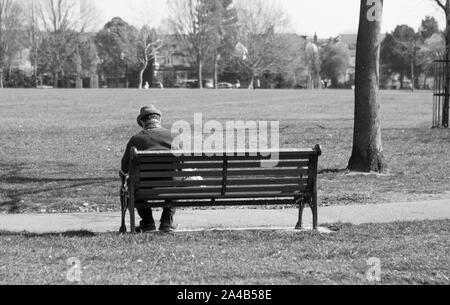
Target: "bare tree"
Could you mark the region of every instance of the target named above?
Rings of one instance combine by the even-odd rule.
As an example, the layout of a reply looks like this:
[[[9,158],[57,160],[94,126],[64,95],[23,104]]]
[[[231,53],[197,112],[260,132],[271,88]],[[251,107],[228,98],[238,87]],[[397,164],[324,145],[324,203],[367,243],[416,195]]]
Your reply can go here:
[[[162,46],[162,40],[159,39],[156,30],[149,27],[149,26],[145,25],[141,28],[138,38],[138,59],[141,65],[139,76],[139,89],[142,89],[144,85],[144,72],[148,69],[150,64],[153,64],[155,60],[159,50]]]
[[[30,49],[30,59],[33,69],[33,73],[35,84],[38,87],[38,60],[39,62],[38,51],[40,46],[41,38],[38,13],[39,13],[39,1],[33,0],[28,0],[24,6],[25,14],[26,31],[27,35],[28,42],[27,43]]]
[[[421,42],[420,39],[420,33],[415,33],[414,29],[413,29],[405,25],[401,25],[396,27],[391,37],[394,43],[392,47],[392,52],[404,60],[407,66],[409,66],[410,71],[411,87],[412,92],[415,90],[416,78],[415,68],[416,66],[417,52],[420,48],[419,46]],[[401,75],[401,84],[403,88],[403,76],[404,74],[402,70]]]
[[[279,61],[284,57],[288,48],[282,45],[280,40],[277,39],[277,33],[288,25],[288,21],[284,12],[273,1],[263,0],[253,0],[251,1],[241,1],[236,4],[238,16],[238,45],[240,49],[244,48],[245,55],[239,58],[238,62],[243,69],[251,75],[251,79],[250,88],[254,88],[253,84],[255,77],[267,70],[274,69]]]
[[[98,51],[93,37],[83,37],[79,44],[79,58],[75,55],[74,61],[78,75],[89,78],[89,88],[99,88],[98,75],[98,67],[100,63],[100,59],[98,55]],[[81,58],[81,70],[79,66]]]
[[[21,12],[21,8],[18,3],[14,0],[0,0],[0,88],[4,88],[4,70],[8,62],[10,62],[15,54],[17,50],[19,39],[18,33],[19,31],[21,22],[19,20]]]
[[[305,51],[303,56],[305,61],[305,66],[308,72],[308,81],[307,88],[312,89],[320,88],[321,74],[322,64],[321,57],[319,49],[317,45],[310,40],[305,47]]]
[[[433,76],[434,70],[433,71],[434,61],[438,55],[440,58],[445,52],[445,44],[444,39],[440,33],[436,33],[424,41],[424,42],[420,47],[418,54],[418,65],[420,65],[422,70],[425,75],[424,84],[424,88],[426,85],[426,81],[428,76]]]
[[[203,67],[206,56],[210,47],[210,38],[213,30],[209,18],[210,0],[168,0],[169,12],[169,18],[171,26],[179,40],[183,43],[186,48],[192,55],[195,59],[197,64],[199,88],[203,88]]]
[[[209,21],[213,30],[210,32],[212,33],[210,41],[211,47],[210,57],[212,57],[213,67],[213,80],[214,86],[217,90],[219,68],[221,68],[221,63],[229,62],[233,54],[234,48],[236,44],[237,28],[237,14],[232,5],[234,0],[210,0]]]
[[[380,33],[383,5],[383,0],[375,0],[373,1],[361,0],[359,28],[357,42],[356,68],[355,83],[355,116],[353,146],[353,152],[348,167],[349,170],[364,172],[371,172],[369,171],[381,172],[387,167],[384,159],[381,135],[380,112],[380,107],[378,99],[379,91],[379,68],[380,48],[381,40]]]
[[[54,87],[58,87],[58,81],[60,76],[64,77],[66,64],[77,54],[79,38],[78,35],[88,29],[94,23],[96,16],[96,10],[91,1],[85,0],[41,0],[39,11],[39,16],[45,32],[46,48],[43,52],[46,57],[46,67],[52,71]]]
[[[450,62],[450,0],[442,1],[444,0],[433,0],[444,12],[446,16],[445,45],[445,59]],[[446,69],[445,86],[445,99],[444,99],[442,124],[445,128],[449,128],[449,117],[450,95],[450,64],[449,62]]]

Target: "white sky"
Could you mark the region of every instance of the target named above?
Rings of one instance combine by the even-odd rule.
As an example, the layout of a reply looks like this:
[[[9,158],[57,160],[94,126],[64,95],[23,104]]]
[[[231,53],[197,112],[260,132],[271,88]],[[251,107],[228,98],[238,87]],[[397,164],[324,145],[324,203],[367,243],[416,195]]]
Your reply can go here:
[[[312,35],[316,32],[320,38],[326,38],[343,33],[357,33],[360,0],[279,0],[280,4],[286,11],[291,20],[293,31],[300,34]],[[93,0],[98,8],[100,27],[113,17],[120,16],[126,21],[138,27],[144,23],[149,23],[153,26],[158,26],[161,19],[167,16],[166,0]],[[442,29],[445,23],[445,19],[440,9],[434,4],[434,0],[384,0],[383,26],[382,32],[392,31],[398,24],[407,24],[417,30],[422,19],[428,15],[436,17]]]

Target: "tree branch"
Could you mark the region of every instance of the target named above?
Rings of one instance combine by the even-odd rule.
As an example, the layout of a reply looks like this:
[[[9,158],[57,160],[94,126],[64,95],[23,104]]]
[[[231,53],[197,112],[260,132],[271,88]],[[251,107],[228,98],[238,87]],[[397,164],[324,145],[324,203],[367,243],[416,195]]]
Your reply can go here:
[[[439,6],[445,11],[443,12],[447,12],[446,7],[440,0],[435,0],[435,1],[437,4]]]

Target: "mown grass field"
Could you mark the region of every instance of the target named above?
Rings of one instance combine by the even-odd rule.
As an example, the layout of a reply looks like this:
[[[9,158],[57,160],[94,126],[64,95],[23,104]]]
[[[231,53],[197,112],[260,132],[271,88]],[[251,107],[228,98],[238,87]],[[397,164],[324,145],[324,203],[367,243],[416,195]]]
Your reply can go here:
[[[354,226],[345,224],[339,224],[332,226],[337,232],[328,236],[310,232],[293,232],[265,231],[180,233],[167,235],[158,233],[152,234],[119,236],[115,234],[103,234],[97,235],[87,232],[73,232],[45,235],[0,233],[0,285],[15,284],[71,284],[67,277],[69,269],[68,258],[79,259],[81,273],[79,278],[82,284],[205,284],[238,285],[261,284],[284,285],[315,284],[413,284],[417,285],[430,284],[450,284],[449,238],[450,220]],[[370,258],[380,259],[381,283],[368,282],[367,275],[370,267],[367,263]]]
[[[381,92],[381,103],[384,149],[390,172],[382,176],[348,175],[345,170],[351,153],[353,129],[353,91],[290,91],[207,90],[203,91],[189,90],[0,90],[0,212],[52,212],[97,210],[101,211],[118,210],[118,168],[129,137],[140,131],[135,121],[139,110],[143,105],[154,104],[165,112],[164,125],[170,128],[175,121],[182,120],[193,122],[194,113],[202,113],[205,120],[275,120],[281,123],[281,148],[308,148],[318,144],[323,145],[323,155],[320,160],[319,199],[321,204],[328,205],[391,202],[450,198],[450,130],[431,130],[432,92]]]

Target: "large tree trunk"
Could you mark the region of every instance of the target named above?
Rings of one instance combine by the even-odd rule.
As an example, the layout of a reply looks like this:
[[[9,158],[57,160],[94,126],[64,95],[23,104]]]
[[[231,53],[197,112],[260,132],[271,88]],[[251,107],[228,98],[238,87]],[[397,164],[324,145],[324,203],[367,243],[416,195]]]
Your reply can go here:
[[[448,129],[449,125],[449,116],[450,94],[450,0],[447,0],[445,8],[446,18],[446,58],[447,62],[446,69],[445,94],[443,113],[443,119],[442,126]]]
[[[368,13],[373,7],[367,5],[367,0],[361,0],[361,4],[360,19],[357,43],[355,91],[355,118],[354,127],[353,150],[351,158],[349,162],[348,169],[353,171],[364,172],[381,172],[387,167],[384,159],[382,146],[378,96],[379,92],[379,61],[381,38],[380,40],[381,17],[381,12],[379,12],[379,20],[373,20],[368,18]],[[383,0],[379,0],[381,4],[380,8],[382,11]]]
[[[3,77],[4,79],[4,72],[3,63],[4,65],[3,56],[3,39],[3,25],[2,16],[2,12],[0,12],[0,89],[4,88]]]
[[[413,50],[412,53],[413,54],[411,60],[411,91],[415,92],[414,91],[415,87],[415,67],[414,69],[415,63],[415,50]]]

